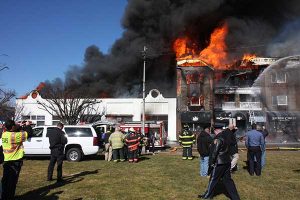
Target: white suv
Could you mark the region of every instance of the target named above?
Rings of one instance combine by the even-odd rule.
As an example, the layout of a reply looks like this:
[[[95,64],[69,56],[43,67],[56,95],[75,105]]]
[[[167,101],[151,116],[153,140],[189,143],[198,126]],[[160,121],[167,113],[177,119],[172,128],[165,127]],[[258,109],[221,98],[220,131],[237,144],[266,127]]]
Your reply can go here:
[[[97,154],[99,150],[98,141],[97,135],[93,127],[89,125],[65,125],[63,131],[67,134],[68,142],[65,147],[65,152],[67,160],[72,161],[80,161],[84,155],[90,155]],[[49,139],[46,135],[48,130],[53,128],[56,126],[39,126],[34,128],[33,129],[33,136],[23,143],[24,147],[25,155],[50,155],[49,143]]]

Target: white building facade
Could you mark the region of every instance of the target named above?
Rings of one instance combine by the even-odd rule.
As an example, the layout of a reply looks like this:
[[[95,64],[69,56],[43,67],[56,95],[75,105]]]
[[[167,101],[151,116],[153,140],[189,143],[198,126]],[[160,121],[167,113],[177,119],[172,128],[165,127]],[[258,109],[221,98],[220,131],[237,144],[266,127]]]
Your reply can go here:
[[[168,138],[169,141],[177,141],[176,132],[176,98],[164,98],[162,94],[157,90],[153,88],[145,98],[145,115],[147,120],[152,120],[163,121],[167,122],[167,126]],[[103,113],[103,119],[109,120],[120,121],[142,121],[143,103],[143,99],[139,98],[102,98],[104,99],[99,99],[99,103],[94,106],[98,113]],[[60,120],[54,115],[49,113],[43,109],[38,103],[39,102],[48,103],[36,91],[32,91],[26,98],[18,98],[16,101],[16,109],[18,114],[17,119],[20,120],[29,120],[38,126],[39,125],[55,125]]]

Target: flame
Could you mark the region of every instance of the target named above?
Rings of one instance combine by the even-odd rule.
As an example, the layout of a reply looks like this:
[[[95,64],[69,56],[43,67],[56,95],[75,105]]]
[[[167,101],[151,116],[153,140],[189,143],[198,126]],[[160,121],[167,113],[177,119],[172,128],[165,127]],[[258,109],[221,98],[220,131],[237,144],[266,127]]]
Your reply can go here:
[[[254,54],[246,54],[248,53],[244,54],[243,58],[242,59],[242,60],[246,60],[249,61],[253,58],[258,57]]]
[[[175,50],[176,56],[177,58],[182,57],[182,55],[186,53],[186,47],[187,41],[187,37],[183,37],[185,38],[177,38],[174,43],[173,46],[174,52]]]
[[[228,27],[226,23],[221,27],[215,29],[211,35],[210,42],[209,46],[202,51],[200,53],[200,57],[205,61],[210,64],[211,64],[216,67],[220,67],[225,65],[227,60],[227,55],[226,51],[227,49],[225,41],[226,36],[228,32]]]
[[[194,48],[195,44],[196,43],[192,43],[192,41],[187,37],[180,37],[182,38],[177,38],[173,44],[173,48],[176,54],[176,57],[179,58],[192,58],[196,53],[196,49]],[[192,44],[191,47],[187,44]]]
[[[228,33],[228,26],[225,22],[223,25],[215,29],[212,33],[210,37],[210,41],[208,46],[204,49],[199,49],[197,44],[191,40],[188,36],[182,37],[176,39],[173,44],[173,48],[176,54],[177,60],[178,65],[183,66],[205,66],[210,65],[211,67],[223,70],[232,68],[238,60],[229,60],[227,53],[227,48],[225,40]],[[256,57],[256,55],[247,53],[243,55],[242,61],[247,62]]]
[[[224,26],[215,29],[211,35],[210,40],[209,46],[201,51],[199,55],[199,53],[196,53],[200,51],[197,47],[198,46],[189,39],[191,38],[185,37],[177,38],[173,44],[173,48],[176,54],[177,60],[192,59],[199,59],[203,61],[202,63],[198,61],[191,65],[208,63],[216,67],[218,66],[219,67],[224,65],[227,57],[226,50],[227,48],[225,43],[225,39],[228,32],[228,28],[227,24],[222,25]]]
[[[40,82],[38,86],[36,88],[37,91],[41,91],[45,86],[46,84],[44,82]]]

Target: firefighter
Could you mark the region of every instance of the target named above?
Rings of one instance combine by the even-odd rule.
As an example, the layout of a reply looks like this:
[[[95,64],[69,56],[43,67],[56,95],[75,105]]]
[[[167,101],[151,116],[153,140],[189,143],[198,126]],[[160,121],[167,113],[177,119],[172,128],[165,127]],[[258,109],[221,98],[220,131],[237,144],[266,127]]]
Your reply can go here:
[[[128,137],[129,133],[129,129],[127,128],[125,128],[124,131],[122,131],[124,135],[124,145],[123,149],[124,155],[124,159],[127,160],[128,158],[128,150],[126,142],[126,138]]]
[[[138,154],[139,148],[141,137],[137,134],[136,134],[135,130],[131,127],[129,130],[129,134],[126,138],[125,141],[127,145],[128,149],[128,160],[130,163],[135,162],[135,163],[138,162]]]
[[[179,142],[182,146],[183,148],[183,152],[182,159],[185,160],[191,160],[193,159],[192,152],[192,147],[194,142],[195,144],[195,137],[193,133],[189,130],[189,127],[186,123],[183,127],[183,131],[182,132],[179,136]]]
[[[24,150],[23,144],[31,135],[26,132],[22,130],[20,131],[16,131],[18,128],[13,120],[6,120],[5,125],[6,131],[2,135],[2,142],[4,157],[3,171],[2,184],[2,200],[9,200],[14,198],[16,187],[23,162]]]
[[[125,161],[124,156],[123,148],[124,146],[124,134],[120,131],[120,127],[117,125],[116,124],[115,132],[112,133],[109,138],[109,142],[112,148],[113,161],[116,162],[121,161],[121,162]]]

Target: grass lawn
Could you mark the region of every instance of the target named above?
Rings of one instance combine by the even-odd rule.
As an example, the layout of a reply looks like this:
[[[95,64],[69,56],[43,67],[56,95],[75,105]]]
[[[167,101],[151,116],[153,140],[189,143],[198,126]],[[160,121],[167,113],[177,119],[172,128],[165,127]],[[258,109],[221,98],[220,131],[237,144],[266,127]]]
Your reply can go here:
[[[104,199],[178,199],[180,200],[197,199],[197,195],[204,192],[208,183],[208,179],[199,176],[199,159],[197,158],[191,161],[183,161],[178,153],[161,153],[157,155],[144,156],[142,161],[136,164],[107,162],[98,158],[87,159],[78,163],[64,162],[63,171],[64,180],[66,180],[64,184],[58,184],[54,181],[50,182],[46,181],[46,174],[48,163],[48,159],[25,159],[16,192],[17,199],[44,200],[67,199],[85,199],[89,200]],[[300,199],[300,151],[267,151],[267,165],[263,172],[261,177],[251,177],[243,167],[246,156],[246,152],[240,152],[239,171],[232,175],[241,198],[242,199],[261,200],[270,199],[287,200]],[[227,199],[223,193],[213,199]]]

